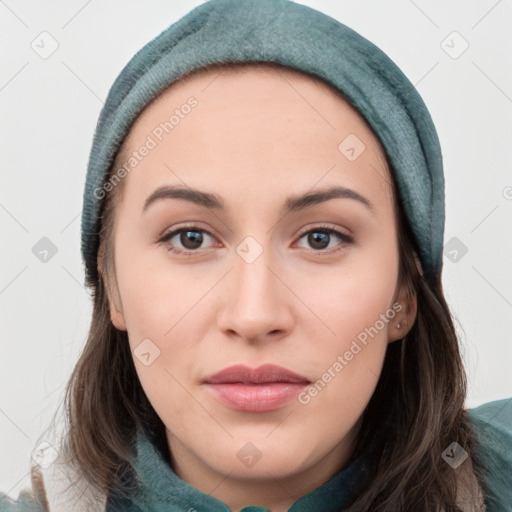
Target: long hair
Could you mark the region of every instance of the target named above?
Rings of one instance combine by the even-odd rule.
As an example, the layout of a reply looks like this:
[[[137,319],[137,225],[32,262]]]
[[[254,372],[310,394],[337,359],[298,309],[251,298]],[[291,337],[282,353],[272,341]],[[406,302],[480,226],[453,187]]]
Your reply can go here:
[[[440,275],[424,276],[418,266],[418,248],[397,195],[397,188],[393,173],[389,172],[399,240],[399,284],[405,284],[411,295],[417,298],[417,316],[407,336],[388,345],[382,372],[374,393],[363,414],[353,457],[366,448],[371,470],[360,486],[358,495],[349,506],[351,512],[457,512],[462,499],[469,507],[462,510],[479,510],[479,493],[482,482],[480,468],[473,457],[477,444],[464,410],[467,383],[457,335],[450,310],[444,298]],[[85,346],[68,382],[65,395],[67,426],[65,448],[67,455],[87,481],[100,492],[122,496],[136,491],[132,461],[136,430],[143,427],[165,449],[165,426],[146,397],[135,370],[126,332],[117,330],[111,322],[107,289],[116,294],[113,237],[116,200],[122,193],[121,182],[106,197],[100,213],[99,225],[101,262],[98,282],[92,287],[93,309],[91,326]],[[443,460],[442,453],[454,440],[468,452],[468,459],[455,470]],[[243,69],[244,63],[230,63],[206,67]],[[264,63],[266,67],[281,68],[275,64]],[[114,164],[121,159],[122,147]]]

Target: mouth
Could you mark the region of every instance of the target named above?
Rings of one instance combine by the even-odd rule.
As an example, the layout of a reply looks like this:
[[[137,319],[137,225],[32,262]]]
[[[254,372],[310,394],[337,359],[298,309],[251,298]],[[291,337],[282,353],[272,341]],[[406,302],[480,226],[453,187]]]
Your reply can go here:
[[[307,378],[279,366],[267,364],[254,369],[241,365],[231,366],[207,378],[202,382],[219,402],[232,409],[248,412],[262,412],[277,409],[291,400],[305,387],[311,383]]]

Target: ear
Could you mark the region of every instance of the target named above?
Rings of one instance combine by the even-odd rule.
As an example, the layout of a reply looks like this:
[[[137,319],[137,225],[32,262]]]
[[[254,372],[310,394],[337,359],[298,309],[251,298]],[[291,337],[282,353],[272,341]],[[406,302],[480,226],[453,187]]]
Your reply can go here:
[[[98,253],[98,262],[97,266],[99,275],[105,284],[106,291],[108,300],[111,320],[113,324],[118,330],[127,331],[125,318],[123,313],[123,309],[117,285],[116,276],[114,275],[106,275],[106,271],[103,267],[104,244],[101,244]]]
[[[390,325],[388,335],[388,343],[404,338],[408,333],[412,327],[416,319],[417,309],[417,299],[416,294],[407,289],[405,285],[401,286],[393,304],[394,305],[393,309],[397,312],[394,318],[390,321]]]
[[[113,324],[118,330],[125,331],[127,330],[126,325],[125,319],[124,315],[122,311],[122,305],[116,305],[109,297],[109,303],[111,320]]]

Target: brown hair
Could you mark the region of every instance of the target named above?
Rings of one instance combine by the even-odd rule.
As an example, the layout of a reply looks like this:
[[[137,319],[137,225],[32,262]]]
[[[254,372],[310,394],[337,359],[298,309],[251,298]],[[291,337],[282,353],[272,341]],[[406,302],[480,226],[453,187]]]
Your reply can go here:
[[[377,387],[364,412],[353,458],[370,446],[368,453],[371,470],[359,489],[358,496],[350,506],[352,512],[411,512],[458,511],[462,501],[471,507],[463,510],[480,510],[481,497],[474,476],[481,480],[479,468],[472,456],[477,442],[470,429],[464,406],[466,394],[466,377],[452,316],[444,297],[440,276],[423,276],[418,266],[417,246],[397,195],[397,187],[392,173],[388,172],[395,205],[400,257],[399,284],[405,284],[411,296],[417,297],[417,315],[413,326],[405,337],[388,345],[382,372]],[[136,491],[131,460],[137,428],[144,428],[153,435],[165,450],[165,427],[146,397],[135,370],[126,332],[117,330],[111,322],[108,296],[116,293],[113,238],[116,203],[122,190],[121,182],[107,196],[102,206],[99,229],[100,239],[100,278],[92,290],[94,307],[87,342],[69,380],[65,397],[68,426],[65,446],[68,459],[74,462],[87,481],[101,492],[121,495]],[[452,469],[441,457],[442,453],[454,440],[470,454],[468,458],[458,469]],[[206,67],[242,69],[245,64],[231,63]],[[122,160],[123,147],[112,167]],[[280,69],[280,65],[265,63],[264,66]]]

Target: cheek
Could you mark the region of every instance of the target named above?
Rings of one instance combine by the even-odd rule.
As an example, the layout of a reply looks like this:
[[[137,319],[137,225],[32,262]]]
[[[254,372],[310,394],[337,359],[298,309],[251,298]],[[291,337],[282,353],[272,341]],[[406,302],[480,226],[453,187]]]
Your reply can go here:
[[[398,273],[398,255],[379,256],[374,253],[358,253],[351,261],[338,266],[332,266],[327,270],[321,268],[301,277],[301,292],[304,296],[308,305],[315,315],[311,315],[312,323],[320,334],[328,340],[327,346],[343,345],[379,320],[380,316],[392,308]],[[394,310],[389,313],[394,315]],[[315,316],[321,320],[317,321]]]
[[[194,303],[194,299],[200,292],[199,283],[195,282],[186,271],[184,272],[178,267],[170,265],[166,259],[164,250],[146,247],[142,241],[130,239],[121,229],[116,242],[119,249],[116,253],[116,273],[123,310],[128,332],[134,340],[148,338],[163,339],[171,336],[167,334]],[[123,246],[128,249],[123,251]]]
[[[116,273],[132,354],[141,382],[158,387],[159,383],[172,386],[178,385],[169,374],[185,373],[190,375],[194,370],[194,347],[214,320],[205,300],[202,300],[212,285],[212,279],[200,278],[191,266],[185,267],[171,266],[161,253],[157,259],[152,256],[156,251],[150,251],[138,248],[133,244],[126,258],[120,258],[116,263]],[[154,361],[148,367],[141,363],[141,359],[137,360],[139,354],[146,345]],[[157,388],[153,392],[160,393]]]
[[[195,377],[197,372],[197,355],[194,347],[204,335],[205,329],[211,319],[207,318],[204,305],[200,300],[209,289],[204,285],[193,282],[193,275],[158,265],[149,265],[133,251],[129,262],[120,263],[118,277],[120,291],[131,351],[138,377],[148,399],[166,426],[175,431],[185,418],[192,422],[196,416],[200,418],[200,411],[191,411],[190,396],[186,389],[190,383],[186,380]]]
[[[310,352],[311,367],[316,369],[316,385],[310,396],[311,400],[306,396],[305,401],[321,415],[330,410],[339,410],[339,420],[356,417],[361,413],[372,395],[380,375],[388,343],[388,331],[396,315],[393,301],[398,271],[398,254],[390,250],[387,255],[376,257],[374,253],[361,254],[353,263],[329,271],[329,278],[321,281],[319,275],[303,277],[303,286],[307,290],[308,304],[317,315],[311,317],[308,338],[315,339],[315,349]],[[343,412],[338,408],[343,403]]]

